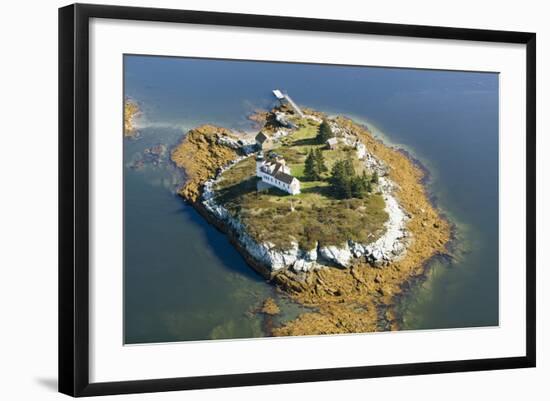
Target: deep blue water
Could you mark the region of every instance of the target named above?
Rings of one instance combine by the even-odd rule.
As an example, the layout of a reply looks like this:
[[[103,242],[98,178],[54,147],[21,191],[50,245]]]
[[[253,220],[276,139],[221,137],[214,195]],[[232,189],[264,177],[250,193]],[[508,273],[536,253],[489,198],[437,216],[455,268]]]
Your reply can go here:
[[[275,104],[271,89],[285,89],[298,104],[333,114],[344,114],[378,128],[385,139],[406,148],[427,167],[431,174],[428,190],[443,211],[457,227],[456,258],[452,263],[434,263],[426,280],[415,287],[399,304],[406,329],[447,328],[498,325],[498,74],[381,68],[133,56],[125,56],[125,94],[139,102],[143,112],[140,122],[140,139],[125,141],[125,164],[130,164],[147,147],[161,142],[173,147],[188,128],[205,123],[212,123],[238,130],[253,130],[245,116],[256,108],[270,108]],[[125,330],[127,342],[153,342],[258,336],[262,334],[261,319],[249,312],[268,296],[275,296],[284,307],[283,319],[294,317],[300,310],[252,271],[222,235],[204,221],[173,192],[182,179],[167,163],[138,170],[125,167]]]

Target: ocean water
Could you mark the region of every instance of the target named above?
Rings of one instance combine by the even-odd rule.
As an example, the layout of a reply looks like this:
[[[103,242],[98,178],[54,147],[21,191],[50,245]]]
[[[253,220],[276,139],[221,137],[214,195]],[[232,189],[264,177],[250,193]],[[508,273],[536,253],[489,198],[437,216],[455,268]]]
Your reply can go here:
[[[253,271],[221,233],[207,223],[174,192],[186,177],[168,162],[168,154],[153,162],[138,163],[145,149],[160,143],[172,148],[193,126],[210,123],[242,131],[253,131],[253,126],[245,116],[256,108],[268,109],[276,104],[271,89],[285,89],[298,104],[333,114],[342,114],[367,124],[384,140],[407,150],[429,169],[428,193],[457,228],[452,260],[434,260],[424,280],[416,282],[396,304],[403,319],[403,329],[431,329],[493,326],[499,323],[498,302],[498,74],[404,69],[135,56],[124,56],[125,94],[138,102],[143,112],[138,122],[139,138],[124,140],[125,209],[124,321],[125,343],[136,343],[257,337],[265,335],[265,327],[294,318],[305,309],[291,301]],[[282,308],[282,314],[273,322],[254,312],[266,297],[274,297]]]

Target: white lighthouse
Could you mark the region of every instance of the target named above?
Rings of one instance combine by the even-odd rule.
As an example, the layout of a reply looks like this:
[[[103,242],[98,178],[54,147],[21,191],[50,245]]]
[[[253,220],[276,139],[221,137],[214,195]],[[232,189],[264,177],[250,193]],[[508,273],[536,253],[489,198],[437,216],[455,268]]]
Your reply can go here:
[[[261,151],[256,157],[256,176],[260,178],[264,184],[276,187],[290,194],[295,195],[300,194],[300,181],[291,175],[290,169],[283,158],[279,156],[271,157],[266,161]]]

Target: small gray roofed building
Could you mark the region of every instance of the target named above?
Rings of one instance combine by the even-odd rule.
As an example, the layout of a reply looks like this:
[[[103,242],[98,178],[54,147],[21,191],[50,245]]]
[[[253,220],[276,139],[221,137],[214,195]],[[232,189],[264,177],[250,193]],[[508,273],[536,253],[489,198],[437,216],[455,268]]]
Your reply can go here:
[[[259,144],[263,144],[265,141],[269,139],[270,138],[263,133],[264,132],[260,132],[256,135],[255,139]]]
[[[272,139],[269,137],[261,131],[256,136],[256,144],[261,147],[263,147],[265,142],[270,143],[268,142]]]

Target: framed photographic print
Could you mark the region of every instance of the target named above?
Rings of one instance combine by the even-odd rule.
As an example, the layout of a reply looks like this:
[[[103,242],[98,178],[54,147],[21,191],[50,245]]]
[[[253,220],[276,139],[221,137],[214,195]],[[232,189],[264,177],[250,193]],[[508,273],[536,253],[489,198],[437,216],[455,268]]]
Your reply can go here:
[[[535,33],[530,33],[222,13],[77,4],[59,9],[59,390],[65,394],[81,396],[530,367],[535,366]]]

